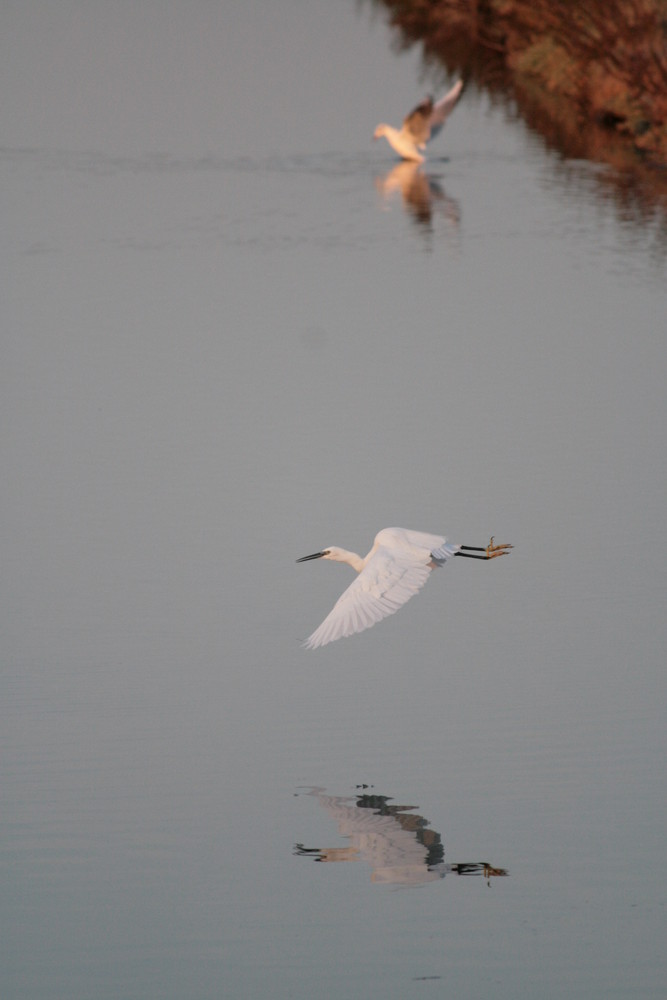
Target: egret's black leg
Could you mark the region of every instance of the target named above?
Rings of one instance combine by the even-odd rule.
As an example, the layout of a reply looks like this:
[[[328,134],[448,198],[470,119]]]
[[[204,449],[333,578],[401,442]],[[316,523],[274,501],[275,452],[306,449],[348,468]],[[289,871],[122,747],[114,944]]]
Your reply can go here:
[[[462,545],[460,550],[454,554],[458,556],[476,559],[488,560],[505,554],[509,554],[508,550],[514,547],[510,544],[504,544],[494,545],[493,535],[487,547],[475,547]],[[476,555],[471,553],[481,552],[485,555]]]

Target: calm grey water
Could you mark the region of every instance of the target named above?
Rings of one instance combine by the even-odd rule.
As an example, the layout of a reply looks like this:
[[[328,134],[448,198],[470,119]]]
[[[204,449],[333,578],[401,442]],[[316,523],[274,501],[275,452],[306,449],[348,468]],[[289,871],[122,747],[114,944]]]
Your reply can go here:
[[[666,650],[667,341],[664,233],[656,221],[617,210],[596,167],[560,161],[511,116],[470,87],[420,173],[398,168],[388,145],[369,141],[378,120],[398,122],[420,96],[449,82],[422,72],[417,51],[397,56],[381,17],[347,2],[51,3],[29,0],[0,10],[2,234],[2,599],[0,992],[5,1000],[411,997],[663,998],[665,986]],[[394,524],[440,533],[467,544],[514,542],[512,557],[487,564],[458,560],[435,574],[417,600],[366,633],[311,653],[300,648],[351,578],[348,567],[294,559],[333,543],[366,552],[377,529]]]

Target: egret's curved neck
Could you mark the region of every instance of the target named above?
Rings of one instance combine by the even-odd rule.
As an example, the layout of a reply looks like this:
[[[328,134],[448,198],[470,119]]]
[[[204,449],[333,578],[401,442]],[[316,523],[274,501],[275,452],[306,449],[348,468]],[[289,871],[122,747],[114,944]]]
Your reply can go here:
[[[365,561],[356,553],[339,548],[331,548],[327,557],[332,560],[347,563],[358,573],[362,571],[365,565]]]

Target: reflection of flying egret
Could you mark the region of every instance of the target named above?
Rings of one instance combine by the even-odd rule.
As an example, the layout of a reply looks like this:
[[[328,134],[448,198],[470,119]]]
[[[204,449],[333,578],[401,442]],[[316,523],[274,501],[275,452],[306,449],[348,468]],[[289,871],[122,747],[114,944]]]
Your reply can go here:
[[[414,806],[392,805],[390,797],[377,795],[359,795],[355,798],[326,795],[324,788],[313,788],[307,794],[316,797],[319,803],[337,823],[339,833],[348,840],[347,846],[330,848],[309,848],[299,843],[295,845],[294,855],[310,857],[319,862],[355,862],[362,859],[371,865],[371,882],[407,886],[414,886],[441,879],[450,873],[458,875],[482,875],[488,880],[493,876],[504,876],[508,874],[506,869],[492,867],[486,862],[445,863],[441,834],[430,828],[429,821],[414,812]]]
[[[406,117],[400,130],[384,123],[377,126],[374,135],[374,140],[384,136],[395,151],[404,159],[423,162],[424,158],[422,152],[426,147],[426,143],[437,135],[442,128],[447,117],[454,107],[463,89],[463,83],[460,79],[435,105],[431,96],[428,97],[421,103]]]
[[[308,648],[315,648],[366,629],[382,619],[394,613],[423,587],[432,569],[445,563],[450,557],[457,556],[487,560],[506,554],[513,547],[509,544],[493,545],[493,536],[487,547],[474,547],[446,542],[445,537],[401,528],[386,528],[377,533],[371,551],[363,559],[355,553],[333,546],[296,560],[300,562],[321,558],[347,563],[357,571],[359,576],[343,593],[328,616],[304,644]]]

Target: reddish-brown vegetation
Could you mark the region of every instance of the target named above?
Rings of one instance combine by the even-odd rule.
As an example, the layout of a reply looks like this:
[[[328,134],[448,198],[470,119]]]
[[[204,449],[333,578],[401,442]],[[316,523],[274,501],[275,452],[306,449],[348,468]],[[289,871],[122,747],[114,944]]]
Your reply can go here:
[[[491,88],[510,88],[521,110],[535,116],[552,133],[570,135],[576,150],[564,149],[565,154],[605,159],[619,167],[653,172],[658,189],[664,185],[667,162],[667,0],[514,0],[374,0],[389,9],[390,23],[399,30],[402,46],[421,41],[426,56],[441,58],[451,72],[457,71]]]

